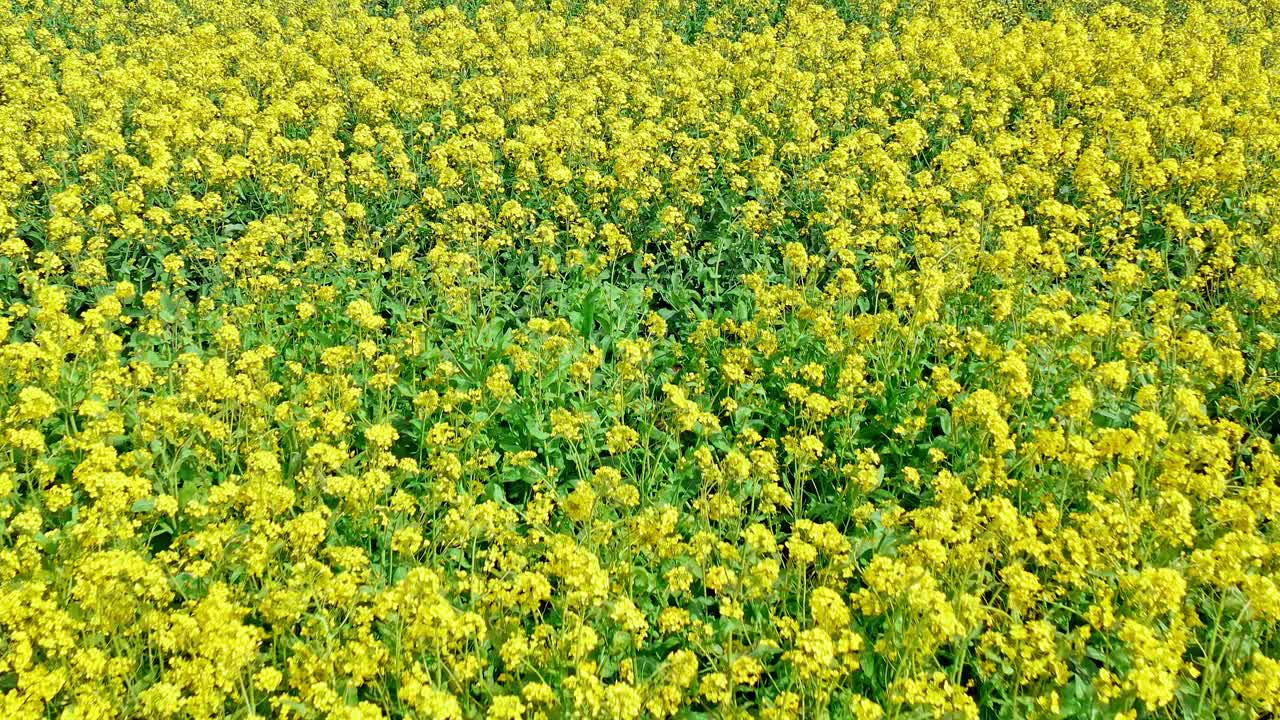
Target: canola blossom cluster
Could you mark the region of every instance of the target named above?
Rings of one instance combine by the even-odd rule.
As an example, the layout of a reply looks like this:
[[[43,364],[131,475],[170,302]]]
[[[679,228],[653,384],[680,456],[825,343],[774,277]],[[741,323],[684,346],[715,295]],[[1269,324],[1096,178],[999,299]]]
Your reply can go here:
[[[1280,2],[1261,0],[14,0],[0,6],[0,715],[4,718],[297,718],[462,720],[700,718],[1266,718],[1280,709]]]

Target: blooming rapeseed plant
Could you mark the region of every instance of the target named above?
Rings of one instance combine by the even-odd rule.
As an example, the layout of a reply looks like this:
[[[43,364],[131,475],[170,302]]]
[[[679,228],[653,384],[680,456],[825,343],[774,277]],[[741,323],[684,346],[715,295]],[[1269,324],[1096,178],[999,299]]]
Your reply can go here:
[[[919,0],[550,0],[318,0],[18,0],[0,12],[0,718],[436,718],[1256,718],[1280,711],[1280,38],[1280,8],[1271,0]]]

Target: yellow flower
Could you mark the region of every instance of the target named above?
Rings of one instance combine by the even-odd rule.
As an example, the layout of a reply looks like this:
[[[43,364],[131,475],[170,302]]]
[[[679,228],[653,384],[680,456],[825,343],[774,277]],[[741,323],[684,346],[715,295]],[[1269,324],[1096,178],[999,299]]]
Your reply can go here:
[[[485,717],[489,720],[521,720],[524,716],[526,708],[520,697],[513,695],[500,695],[494,698]]]
[[[372,447],[382,450],[386,450],[390,448],[398,438],[399,434],[391,424],[387,423],[377,423],[367,428],[364,434],[366,439]]]
[[[574,442],[581,439],[582,427],[585,422],[585,417],[562,408],[557,408],[551,412],[551,430],[553,435],[567,441]]]
[[[10,408],[11,422],[20,423],[38,423],[52,416],[58,408],[58,403],[53,397],[40,388],[28,386],[19,391],[17,403]]]

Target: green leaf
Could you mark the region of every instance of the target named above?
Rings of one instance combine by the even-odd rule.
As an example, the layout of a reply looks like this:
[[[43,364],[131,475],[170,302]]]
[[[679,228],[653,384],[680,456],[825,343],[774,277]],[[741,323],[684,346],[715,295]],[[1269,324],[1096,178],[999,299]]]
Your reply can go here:
[[[940,426],[944,435],[950,435],[952,431],[952,419],[949,411],[943,408],[938,408],[937,412]]]

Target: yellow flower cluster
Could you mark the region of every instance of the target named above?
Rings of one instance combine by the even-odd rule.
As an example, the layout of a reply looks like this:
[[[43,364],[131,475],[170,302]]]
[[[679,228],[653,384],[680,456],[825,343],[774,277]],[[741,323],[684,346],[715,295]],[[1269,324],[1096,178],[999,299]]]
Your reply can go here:
[[[919,0],[503,0],[17,0],[0,6],[0,718],[15,718],[735,718],[1252,718],[1280,712],[1280,8],[1274,0]]]

